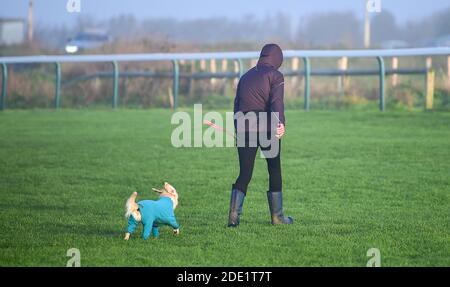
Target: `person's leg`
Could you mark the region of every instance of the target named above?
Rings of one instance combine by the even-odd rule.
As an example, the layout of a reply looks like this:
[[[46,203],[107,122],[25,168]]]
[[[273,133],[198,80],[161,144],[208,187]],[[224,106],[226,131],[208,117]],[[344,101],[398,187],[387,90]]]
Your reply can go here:
[[[269,189],[267,193],[268,202],[271,215],[271,220],[272,224],[292,224],[294,220],[290,217],[285,217],[283,213],[282,190],[281,160],[281,141],[279,141],[279,146],[277,155],[274,157],[266,157],[268,167],[269,179]]]
[[[248,145],[236,148],[238,149],[239,162],[240,170],[239,175],[235,182],[232,186],[232,190],[231,194],[228,225],[230,227],[235,227],[239,225],[240,221],[240,215],[242,212],[242,208],[245,197],[247,190],[247,188],[252,176],[257,149],[257,147],[249,147]]]
[[[281,141],[279,141],[279,149],[277,155],[274,157],[266,157],[268,173],[269,173],[269,191],[282,191],[282,183],[281,162]]]
[[[239,175],[235,181],[234,188],[238,189],[245,193],[247,192],[247,188],[252,176],[254,165],[254,163],[257,151],[257,147],[238,147],[239,165],[240,168]]]

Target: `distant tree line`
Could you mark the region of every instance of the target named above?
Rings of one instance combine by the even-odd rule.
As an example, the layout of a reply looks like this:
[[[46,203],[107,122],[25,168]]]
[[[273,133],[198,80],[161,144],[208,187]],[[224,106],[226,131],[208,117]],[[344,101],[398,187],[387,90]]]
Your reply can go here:
[[[285,14],[280,13],[262,18],[249,15],[237,20],[225,18],[210,18],[190,20],[181,20],[170,18],[158,18],[143,20],[137,20],[134,16],[126,14],[114,17],[106,21],[97,21],[91,17],[81,15],[74,27],[63,26],[54,28],[37,27],[37,39],[51,47],[56,48],[61,47],[68,39],[84,29],[93,27],[102,28],[116,40],[123,41],[129,41],[145,39],[162,39],[169,42],[192,44],[207,44],[248,43],[257,46],[268,41],[283,43],[285,47],[296,48],[329,48],[333,47],[348,48],[360,48],[363,44],[363,19],[358,17],[352,12],[327,12],[329,13],[315,14],[301,19],[294,25],[292,19]],[[387,10],[372,15],[371,23],[372,31],[371,35],[373,47],[378,47],[387,41],[405,41],[411,46],[424,46],[432,44],[436,39],[450,35],[450,6],[449,8],[433,14],[421,20],[407,22],[401,25],[396,22],[395,15]]]

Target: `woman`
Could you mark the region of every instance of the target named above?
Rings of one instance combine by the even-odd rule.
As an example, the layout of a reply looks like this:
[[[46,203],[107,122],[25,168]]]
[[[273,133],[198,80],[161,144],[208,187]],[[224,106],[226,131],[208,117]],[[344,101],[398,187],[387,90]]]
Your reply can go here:
[[[267,44],[262,49],[257,65],[242,76],[239,82],[234,103],[234,110],[235,116],[241,112],[245,115],[250,112],[260,113],[263,112],[268,113],[267,118],[270,118],[270,112],[274,112],[278,114],[277,119],[279,121],[276,130],[276,134],[278,147],[276,155],[271,157],[266,157],[268,167],[269,179],[269,189],[267,193],[268,202],[271,215],[272,224],[293,224],[293,218],[283,216],[282,199],[282,182],[280,156],[281,150],[281,137],[285,134],[284,97],[284,78],[282,73],[277,69],[281,66],[283,59],[282,49],[277,44]],[[238,177],[232,187],[230,205],[228,227],[235,227],[239,225],[239,220],[248,185],[251,179],[256,155],[259,146],[262,150],[263,154],[267,147],[262,146],[259,137],[255,145],[249,144],[249,125],[244,126],[244,133],[239,133],[239,127],[237,134],[238,142],[241,136],[245,135],[245,144],[237,146],[239,158],[240,172]],[[261,125],[258,117],[258,135],[261,135]],[[267,129],[268,138],[271,138],[271,134],[270,129]]]

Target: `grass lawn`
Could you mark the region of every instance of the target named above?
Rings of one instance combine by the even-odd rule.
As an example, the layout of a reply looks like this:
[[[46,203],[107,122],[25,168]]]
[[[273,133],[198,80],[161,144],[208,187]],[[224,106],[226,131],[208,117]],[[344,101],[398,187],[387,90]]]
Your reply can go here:
[[[65,252],[72,247],[81,250],[81,266],[365,266],[369,258],[366,253],[372,246],[381,250],[381,266],[450,266],[450,113],[414,112],[306,112],[290,110],[287,114],[287,131],[282,148],[285,213],[296,218],[293,226],[270,226],[266,195],[267,177],[265,160],[257,158],[254,175],[246,198],[240,227],[235,229],[226,228],[230,189],[238,171],[236,151],[232,148],[173,148],[169,137],[174,127],[170,124],[171,110],[90,110],[54,110],[3,111],[0,115],[0,266],[65,266],[68,259]],[[128,242],[122,241],[127,222],[123,216],[125,199],[136,189],[140,194],[139,199],[157,199],[151,187],[160,186],[164,180],[173,183],[180,195],[180,204],[176,212],[178,222],[182,225],[180,237],[173,236],[170,227],[162,227],[159,239],[144,240],[139,236],[142,229]]]

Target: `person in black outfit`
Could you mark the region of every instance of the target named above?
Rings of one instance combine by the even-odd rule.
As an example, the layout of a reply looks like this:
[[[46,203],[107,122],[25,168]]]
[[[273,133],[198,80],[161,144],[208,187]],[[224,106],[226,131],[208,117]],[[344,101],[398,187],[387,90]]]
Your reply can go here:
[[[257,126],[258,136],[263,132],[267,132],[267,137],[277,141],[278,148],[275,156],[266,157],[268,167],[269,179],[269,188],[267,195],[272,224],[292,224],[294,220],[290,217],[285,217],[283,213],[282,200],[282,182],[280,157],[281,149],[281,138],[284,134],[285,130],[284,99],[284,78],[282,73],[278,70],[282,63],[283,59],[283,54],[281,48],[275,44],[267,44],[262,49],[257,65],[251,69],[240,78],[234,103],[235,126],[237,114],[245,115],[250,112],[261,114],[261,112],[266,113],[269,121],[266,127],[270,127],[271,112],[276,112],[278,122],[275,130],[268,128],[263,130],[264,124],[259,126],[259,116]],[[246,194],[248,185],[252,177],[254,162],[258,147],[260,147],[263,154],[271,147],[262,145],[259,136],[255,144],[250,144],[251,124],[245,126],[242,132],[237,127],[237,137],[238,141],[243,136],[245,136],[245,144],[237,147],[238,151],[240,170],[239,175],[232,187],[229,214],[228,227],[234,227],[238,226],[243,204]],[[272,133],[276,133],[276,140],[271,137]]]

